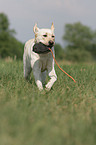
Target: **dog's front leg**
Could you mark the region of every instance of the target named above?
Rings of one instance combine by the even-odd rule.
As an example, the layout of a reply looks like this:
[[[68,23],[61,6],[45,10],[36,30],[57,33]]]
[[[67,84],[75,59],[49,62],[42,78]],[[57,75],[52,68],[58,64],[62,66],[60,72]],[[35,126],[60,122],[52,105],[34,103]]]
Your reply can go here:
[[[42,80],[41,79],[41,75],[40,71],[35,72],[37,71],[33,71],[33,72],[35,79],[36,84],[40,91],[43,90]]]
[[[50,80],[47,84],[46,86],[46,90],[49,91],[53,85],[56,80],[57,80],[57,76],[55,72],[54,67],[53,69],[49,70],[51,69],[48,70],[48,74],[50,78]]]
[[[41,76],[41,69],[37,66],[36,68],[36,65],[33,69],[33,73],[35,80],[36,84],[40,91],[44,89],[43,88]]]

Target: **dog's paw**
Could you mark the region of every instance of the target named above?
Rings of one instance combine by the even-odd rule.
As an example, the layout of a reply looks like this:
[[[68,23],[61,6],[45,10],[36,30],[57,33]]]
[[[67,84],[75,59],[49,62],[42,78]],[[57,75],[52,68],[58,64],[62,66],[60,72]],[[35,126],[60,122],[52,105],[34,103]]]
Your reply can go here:
[[[46,91],[50,91],[52,89],[50,87],[46,85],[45,90]]]
[[[45,89],[46,91],[50,91],[52,86],[50,82],[50,81],[45,85]]]
[[[45,91],[48,91],[46,92],[50,91],[50,88],[45,88]]]
[[[41,87],[39,88],[38,88],[41,93],[43,90],[43,88]]]

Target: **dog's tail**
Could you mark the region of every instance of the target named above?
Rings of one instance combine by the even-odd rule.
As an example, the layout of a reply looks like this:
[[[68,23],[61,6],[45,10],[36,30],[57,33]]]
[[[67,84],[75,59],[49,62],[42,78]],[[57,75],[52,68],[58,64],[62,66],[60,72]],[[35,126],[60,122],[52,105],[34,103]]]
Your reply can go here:
[[[62,71],[68,76],[76,83],[75,79],[67,73],[60,67],[55,58],[53,54],[53,52],[49,47],[49,49],[51,52],[54,60],[56,64],[59,68],[61,71]]]

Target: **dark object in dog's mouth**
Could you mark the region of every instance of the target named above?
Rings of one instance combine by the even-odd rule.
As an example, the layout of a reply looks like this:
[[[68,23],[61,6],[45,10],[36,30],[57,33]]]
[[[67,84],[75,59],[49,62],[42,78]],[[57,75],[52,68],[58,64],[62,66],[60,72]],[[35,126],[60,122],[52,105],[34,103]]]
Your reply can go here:
[[[35,43],[33,47],[33,51],[36,53],[41,54],[50,52],[51,51],[48,49],[53,47],[53,43],[52,45],[50,44],[51,45],[46,45],[40,42],[39,43]]]

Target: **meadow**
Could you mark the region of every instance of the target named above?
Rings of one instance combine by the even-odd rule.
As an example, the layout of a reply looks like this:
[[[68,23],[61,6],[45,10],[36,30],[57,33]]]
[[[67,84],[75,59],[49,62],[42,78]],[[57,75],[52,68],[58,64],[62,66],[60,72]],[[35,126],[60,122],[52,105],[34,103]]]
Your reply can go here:
[[[35,84],[33,74],[28,83],[23,77],[23,65],[22,61],[16,61],[0,60],[0,145],[96,145],[96,64],[65,64],[61,63],[61,67],[75,79],[76,83],[72,80],[66,75],[56,66],[56,71],[58,78],[51,91],[47,92],[46,91],[40,92],[37,88]]]

